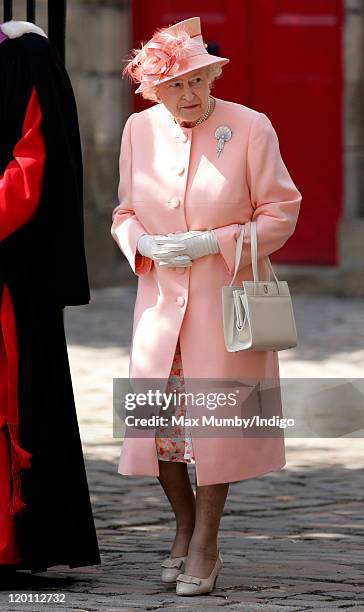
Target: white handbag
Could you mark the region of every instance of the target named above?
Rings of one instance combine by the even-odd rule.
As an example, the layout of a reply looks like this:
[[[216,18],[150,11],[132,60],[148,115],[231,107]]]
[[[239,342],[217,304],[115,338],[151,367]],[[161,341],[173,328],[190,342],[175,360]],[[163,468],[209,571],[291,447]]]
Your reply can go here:
[[[270,270],[274,277],[274,281],[259,281],[257,261],[257,242],[256,221],[251,221],[251,256],[254,281],[242,281],[242,285],[232,286],[238,269],[242,251],[244,234],[244,225],[242,225],[236,248],[235,271],[230,285],[222,287],[222,303],[224,338],[227,351],[234,352],[243,350],[260,351],[279,351],[297,346],[297,332],[290,292],[286,281],[279,281],[268,257],[264,258],[268,265]]]

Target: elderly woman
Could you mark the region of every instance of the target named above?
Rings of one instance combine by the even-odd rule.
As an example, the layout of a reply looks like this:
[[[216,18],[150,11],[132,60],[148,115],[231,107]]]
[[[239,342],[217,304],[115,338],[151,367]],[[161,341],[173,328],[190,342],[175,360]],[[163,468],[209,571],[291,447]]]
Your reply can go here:
[[[244,228],[244,244],[235,284],[252,278],[250,247],[250,224],[256,220],[258,244],[258,268],[261,280],[269,278],[269,272],[263,258],[280,248],[294,232],[302,197],[295,186],[281,157],[276,132],[266,115],[243,105],[213,97],[210,92],[212,83],[229,59],[208,55],[201,34],[199,17],[195,17],[156,32],[151,40],[133,54],[124,71],[140,85],[137,91],[157,104],[128,118],[123,132],[120,159],[119,205],[114,209],[111,233],[138,278],[138,290],[134,314],[133,336],[129,374],[132,379],[166,379],[167,390],[181,392],[189,378],[279,378],[277,353],[272,351],[240,351],[229,353],[225,348],[222,321],[221,288],[229,283],[234,270],[236,244],[241,224]],[[121,454],[118,473],[131,476],[157,476],[172,507],[176,520],[176,532],[170,556],[162,562],[162,581],[177,582],[176,591],[178,595],[193,595],[212,591],[223,562],[218,547],[218,530],[230,482],[239,481],[281,469],[286,463],[283,437],[232,437],[195,436],[189,425],[169,429],[159,423],[152,435],[141,435],[128,426]],[[187,463],[194,463],[197,482],[195,495],[187,471]],[[185,415],[186,405],[175,408],[178,415]]]

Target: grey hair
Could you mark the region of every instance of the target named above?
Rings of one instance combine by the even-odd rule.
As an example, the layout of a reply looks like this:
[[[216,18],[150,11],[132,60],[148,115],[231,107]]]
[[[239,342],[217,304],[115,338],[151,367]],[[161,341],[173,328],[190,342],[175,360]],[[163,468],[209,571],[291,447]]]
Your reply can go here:
[[[222,68],[220,64],[216,63],[204,67],[203,70],[207,76],[208,81],[211,92],[211,90],[213,83],[222,73]],[[157,92],[158,85],[153,85],[144,88],[140,93],[145,100],[150,100],[155,102],[159,101],[158,97]]]

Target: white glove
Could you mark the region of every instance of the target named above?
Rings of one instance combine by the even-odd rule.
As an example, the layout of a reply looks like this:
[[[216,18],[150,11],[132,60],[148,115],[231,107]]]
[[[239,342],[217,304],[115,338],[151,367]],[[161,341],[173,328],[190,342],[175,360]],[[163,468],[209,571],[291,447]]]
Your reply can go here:
[[[187,267],[192,266],[192,260],[186,255],[180,255],[181,247],[176,246],[175,244],[169,245],[166,244],[167,235],[153,235],[143,234],[139,239],[137,245],[137,249],[139,253],[155,261],[161,267],[165,267],[169,268],[176,267]]]
[[[206,231],[193,231],[178,233],[171,233],[166,236],[158,237],[157,243],[161,249],[165,249],[169,252],[179,252],[180,255],[188,256],[192,261],[198,258],[211,254],[216,254],[220,252],[219,246],[215,234],[211,229]]]

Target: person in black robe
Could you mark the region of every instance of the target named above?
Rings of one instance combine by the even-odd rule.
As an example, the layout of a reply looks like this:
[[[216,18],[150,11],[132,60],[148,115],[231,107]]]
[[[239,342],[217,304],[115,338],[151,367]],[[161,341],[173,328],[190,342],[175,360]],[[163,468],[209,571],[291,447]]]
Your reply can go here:
[[[35,91],[41,114],[41,127],[44,144],[44,161],[39,201],[35,212],[30,219],[0,241],[0,298],[5,289],[10,296],[16,325],[18,368],[17,376],[18,422],[16,439],[9,428],[9,443],[12,447],[11,460],[17,462],[18,468],[12,466],[13,488],[18,487],[18,498],[12,497],[12,508],[9,513],[16,521],[16,536],[20,559],[11,569],[29,569],[33,572],[45,571],[50,566],[67,565],[71,568],[101,563],[81,445],[68,358],[63,318],[64,306],[87,304],[90,298],[84,243],[82,159],[77,112],[72,86],[62,61],[47,37],[32,31],[3,39],[0,45],[0,172],[3,177],[13,162],[14,150],[22,137],[25,118],[31,96]],[[6,205],[11,209],[11,201]]]

